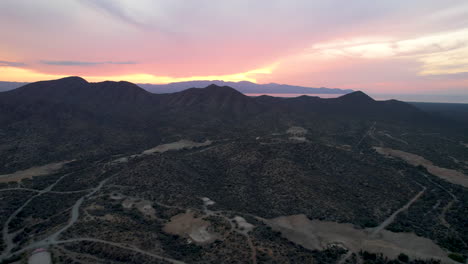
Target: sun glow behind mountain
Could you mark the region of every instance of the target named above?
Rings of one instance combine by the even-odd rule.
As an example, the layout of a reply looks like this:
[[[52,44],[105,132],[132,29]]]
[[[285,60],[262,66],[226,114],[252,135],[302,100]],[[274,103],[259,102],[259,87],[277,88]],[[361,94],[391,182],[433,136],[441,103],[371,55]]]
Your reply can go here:
[[[272,66],[253,70],[241,73],[222,75],[181,77],[157,76],[150,74],[129,74],[119,75],[97,76],[90,75],[88,76],[84,76],[88,81],[97,82],[108,80],[118,81],[123,80],[136,83],[145,83],[162,84],[167,83],[188,81],[205,80],[220,80],[236,82],[239,81],[245,81],[256,82],[257,76],[265,74],[271,74],[274,67],[274,65]],[[40,80],[46,80],[66,77],[68,75],[54,74],[49,74],[38,72],[32,70],[13,67],[0,67],[0,80],[5,81],[16,81],[21,80],[25,82],[34,82]]]

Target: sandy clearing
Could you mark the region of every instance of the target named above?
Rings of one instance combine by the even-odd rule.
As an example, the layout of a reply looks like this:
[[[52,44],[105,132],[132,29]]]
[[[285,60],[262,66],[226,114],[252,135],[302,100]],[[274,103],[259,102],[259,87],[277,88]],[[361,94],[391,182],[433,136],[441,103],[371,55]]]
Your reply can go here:
[[[212,141],[208,140],[205,141],[200,143],[191,141],[189,140],[179,140],[179,141],[166,144],[159,145],[153,148],[143,151],[142,154],[147,155],[155,153],[162,153],[167,151],[174,150],[188,149],[206,146],[212,144]]]
[[[127,163],[129,159],[128,157],[121,157],[123,158],[119,158],[113,161],[113,163]]]
[[[145,150],[141,153],[119,158],[112,161],[111,163],[117,164],[118,163],[126,163],[131,159],[139,157],[146,155],[150,155],[156,153],[162,153],[173,150],[191,149],[210,145],[213,143],[211,140],[206,140],[203,142],[196,142],[188,140],[178,140],[180,141],[164,144],[162,144],[150,149]]]
[[[292,135],[299,136],[307,134],[308,131],[305,128],[297,126],[294,126],[287,129],[286,133]]]
[[[394,233],[383,229],[376,237],[371,236],[373,229],[358,229],[350,224],[344,224],[333,222],[314,220],[309,220],[304,214],[299,215],[284,216],[271,219],[263,220],[275,230],[281,232],[284,237],[311,250],[325,250],[329,244],[339,244],[354,252],[359,252],[360,249],[375,253],[381,253],[390,258],[397,258],[400,253],[404,253],[413,258],[429,259],[430,258],[440,259],[445,263],[455,263],[447,257],[447,253],[433,242],[423,237],[419,237],[412,233]]]
[[[294,137],[289,137],[290,140],[298,142],[305,142],[308,140],[304,137],[292,136]]]
[[[198,244],[203,244],[210,243],[216,240],[220,235],[216,233],[209,230],[210,223],[206,221],[201,218],[195,218],[195,213],[192,211],[187,211],[187,212],[173,216],[170,221],[164,226],[163,230],[168,233],[173,234],[179,235],[185,237],[194,242]]]
[[[75,160],[68,160],[70,161],[65,161],[54,163],[47,164],[42,166],[37,166],[29,168],[29,169],[17,171],[15,173],[9,174],[0,175],[0,183],[8,182],[12,182],[13,181],[18,182],[24,179],[31,179],[32,177],[39,176],[48,175],[54,173],[58,171],[66,164],[73,162]]]
[[[51,253],[46,250],[45,249],[43,250],[34,252],[33,255],[30,256],[28,260],[28,264],[51,264],[52,262]]]
[[[201,198],[204,204],[204,206],[208,206],[216,204],[215,203],[214,201],[207,197],[203,197]]]
[[[135,207],[136,209],[144,215],[153,218],[157,218],[156,215],[156,211],[153,207],[151,202],[147,200],[131,197],[127,197],[122,202],[122,207],[126,209],[131,209]]]
[[[468,176],[458,171],[450,169],[439,167],[435,165],[430,161],[421,156],[399,150],[389,148],[375,147],[373,148],[379,153],[386,156],[396,157],[402,159],[408,163],[414,166],[423,166],[432,174],[439,177],[452,183],[461,185],[468,188]]]
[[[239,216],[235,216],[233,219],[237,224],[240,227],[238,228],[242,233],[246,234],[252,230],[253,230],[255,226],[247,222],[243,217]]]

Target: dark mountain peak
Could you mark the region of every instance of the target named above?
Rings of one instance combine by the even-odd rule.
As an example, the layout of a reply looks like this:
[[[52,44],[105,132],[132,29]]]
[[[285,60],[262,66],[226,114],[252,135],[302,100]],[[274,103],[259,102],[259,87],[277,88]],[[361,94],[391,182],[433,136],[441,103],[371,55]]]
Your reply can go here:
[[[122,81],[117,82],[113,81],[106,81],[98,83],[94,83],[91,85],[93,88],[93,94],[98,97],[110,102],[142,104],[151,100],[152,94],[133,83]]]
[[[204,88],[192,88],[179,92],[172,94],[171,98],[184,98],[192,100],[195,98],[199,98],[197,101],[222,100],[236,100],[235,97],[238,100],[249,99],[247,96],[236,90],[228,86],[219,86],[215,84],[212,84]]]
[[[233,91],[238,92],[238,91],[231,87],[227,86],[221,86],[214,84],[210,84],[210,85],[204,88],[204,89],[209,90],[216,90]]]
[[[209,89],[217,89],[222,87],[222,86],[217,85],[213,83],[214,84],[211,84],[204,88]]]
[[[187,91],[191,90],[192,92],[204,94],[206,96],[215,98],[224,97],[240,97],[244,98],[248,97],[245,95],[233,88],[228,86],[221,86],[214,84],[212,84],[204,88],[198,88],[186,90]]]
[[[59,79],[50,81],[53,82],[70,83],[79,83],[84,84],[89,83],[86,80],[78,76],[68,76],[70,77],[66,77]]]
[[[163,103],[168,105],[173,109],[177,108],[184,111],[197,112],[213,116],[223,114],[227,114],[230,116],[241,116],[247,112],[256,112],[258,107],[256,102],[251,98],[228,86],[219,86],[215,84],[212,84],[204,88],[192,88],[179,92],[165,95],[166,98]]]
[[[139,105],[151,101],[152,94],[132,83],[123,81],[117,82],[111,81],[107,81],[95,83],[90,83],[82,78],[73,76],[55,80],[31,83],[10,92],[11,96],[15,100],[27,102],[47,101],[52,102],[87,106],[100,104],[105,105],[110,103],[115,104],[129,104],[134,103]]]
[[[82,78],[73,76],[55,80],[43,81],[36,82],[28,84],[11,91],[9,92],[15,97],[25,97],[21,100],[34,101],[38,100],[57,101],[62,101],[66,97],[74,97],[82,93],[86,93],[86,91],[89,87],[89,83]]]
[[[361,91],[357,91],[347,94],[346,94],[340,97],[338,97],[339,100],[344,101],[354,102],[358,103],[367,102],[375,102],[375,100],[363,92]]]
[[[71,77],[67,77],[59,79],[44,81],[42,81],[31,83],[17,89],[20,89],[53,89],[61,88],[64,89],[79,88],[86,87],[89,83],[84,79],[80,77],[74,76],[69,76]]]
[[[124,81],[114,82],[116,81],[103,81],[105,82],[94,83],[93,85],[96,89],[100,89],[105,91],[120,92],[128,92],[139,93],[150,94],[147,91],[135,84],[130,82]]]

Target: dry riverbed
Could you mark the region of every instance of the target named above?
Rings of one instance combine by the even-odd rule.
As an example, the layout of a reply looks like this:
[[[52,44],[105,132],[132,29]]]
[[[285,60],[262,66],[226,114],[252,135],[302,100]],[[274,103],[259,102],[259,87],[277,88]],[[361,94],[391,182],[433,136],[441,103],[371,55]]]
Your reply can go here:
[[[428,259],[433,258],[442,260],[443,263],[455,263],[447,257],[447,253],[432,241],[426,238],[420,237],[412,233],[394,233],[383,229],[378,235],[373,235],[373,229],[358,229],[350,224],[346,224],[308,219],[306,215],[300,215],[284,216],[266,220],[263,220],[274,229],[282,233],[283,236],[291,241],[311,250],[324,250],[330,245],[339,245],[344,247],[353,252],[358,252],[362,250],[374,253],[381,253],[390,258],[397,258],[400,253],[404,253],[413,258]]]
[[[432,174],[439,177],[452,183],[461,185],[468,188],[468,176],[458,171],[450,169],[439,167],[435,165],[430,161],[421,156],[414,154],[402,151],[389,148],[378,147],[374,147],[375,150],[382,155],[399,158],[414,166],[418,166],[420,165],[424,167]]]
[[[210,145],[213,142],[209,140],[200,143],[191,141],[189,140],[179,140],[179,141],[166,144],[159,145],[153,148],[143,151],[142,154],[146,155],[156,153],[162,153],[167,151],[174,150],[188,149],[206,146]]]
[[[28,169],[24,170],[16,171],[15,173],[9,174],[0,175],[0,183],[9,182],[18,182],[24,179],[31,179],[32,177],[39,176],[48,175],[54,173],[58,171],[65,165],[73,161],[73,160],[69,161],[65,161],[54,163],[47,164],[47,165],[32,167]]]

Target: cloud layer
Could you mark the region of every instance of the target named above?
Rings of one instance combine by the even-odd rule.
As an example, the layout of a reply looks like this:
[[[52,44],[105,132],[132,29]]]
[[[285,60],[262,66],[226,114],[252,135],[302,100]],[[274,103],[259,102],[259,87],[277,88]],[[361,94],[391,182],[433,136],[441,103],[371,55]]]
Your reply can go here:
[[[361,0],[351,1],[331,0],[327,1],[309,0],[231,0],[221,1],[199,0],[190,1],[176,0],[75,0],[71,1],[53,0],[1,0],[0,5],[0,31],[2,38],[0,45],[0,80],[29,81],[34,78],[46,78],[51,76],[82,75],[94,80],[109,79],[125,79],[141,82],[164,82],[210,78],[230,81],[247,80],[263,83],[274,82],[308,86],[324,86],[360,89],[376,92],[468,92],[468,79],[463,73],[468,72],[468,4],[464,1],[447,0],[381,1]],[[8,62],[23,62],[16,65]]]
[[[45,60],[41,61],[42,64],[60,66],[95,66],[109,64],[123,65],[128,64],[136,64],[136,62],[127,61],[119,62],[109,61],[101,62],[97,62],[77,61],[52,61]]]

